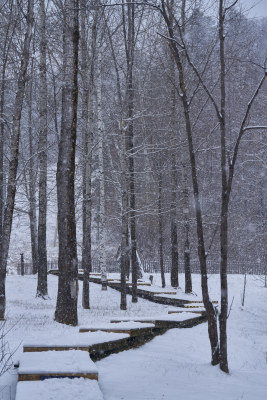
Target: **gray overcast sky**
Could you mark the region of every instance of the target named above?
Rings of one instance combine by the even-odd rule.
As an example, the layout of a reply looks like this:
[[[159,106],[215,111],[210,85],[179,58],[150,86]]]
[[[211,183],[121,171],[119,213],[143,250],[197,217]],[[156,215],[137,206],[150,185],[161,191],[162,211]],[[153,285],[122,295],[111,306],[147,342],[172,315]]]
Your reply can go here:
[[[241,0],[241,2],[243,6],[246,10],[250,8],[254,5],[255,5],[249,12],[250,17],[267,17],[267,0]]]

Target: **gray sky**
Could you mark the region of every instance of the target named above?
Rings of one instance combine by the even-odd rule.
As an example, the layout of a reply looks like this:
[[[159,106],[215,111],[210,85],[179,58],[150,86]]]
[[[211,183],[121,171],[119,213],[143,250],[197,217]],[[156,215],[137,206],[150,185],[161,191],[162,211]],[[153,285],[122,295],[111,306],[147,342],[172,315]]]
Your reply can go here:
[[[267,0],[241,0],[242,5],[246,10],[251,9],[249,12],[249,16],[252,17],[258,17],[256,18],[263,17],[267,17]],[[254,5],[256,6],[252,8],[251,7]]]

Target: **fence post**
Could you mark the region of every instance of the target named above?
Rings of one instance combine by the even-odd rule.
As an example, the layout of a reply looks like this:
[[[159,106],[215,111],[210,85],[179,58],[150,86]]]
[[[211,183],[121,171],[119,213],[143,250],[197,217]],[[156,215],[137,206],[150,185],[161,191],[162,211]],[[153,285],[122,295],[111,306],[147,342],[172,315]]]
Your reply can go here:
[[[24,276],[24,254],[22,253],[20,254],[21,258],[21,276]]]

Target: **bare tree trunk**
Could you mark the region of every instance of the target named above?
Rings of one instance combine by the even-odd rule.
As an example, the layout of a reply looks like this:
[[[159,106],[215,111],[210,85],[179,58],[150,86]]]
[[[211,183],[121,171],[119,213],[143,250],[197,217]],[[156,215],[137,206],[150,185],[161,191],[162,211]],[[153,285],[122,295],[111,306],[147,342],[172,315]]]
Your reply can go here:
[[[179,51],[175,40],[174,39],[174,33],[169,14],[171,10],[166,8],[165,1],[161,0],[162,8],[162,14],[168,29],[168,33],[170,37],[170,44],[178,72],[179,76],[179,83],[181,94],[181,98],[184,114],[186,131],[188,143],[190,161],[192,178],[193,189],[195,204],[195,208],[197,228],[198,247],[198,251],[201,273],[201,281],[203,300],[204,305],[207,312],[209,338],[211,347],[212,359],[212,364],[216,365],[220,362],[219,355],[219,348],[216,313],[212,303],[209,298],[207,270],[205,244],[204,240],[202,216],[200,201],[198,181],[195,154],[190,117],[189,103],[188,101],[183,68]]]
[[[171,159],[171,217],[171,286],[175,288],[179,287],[179,278],[178,274],[179,268],[179,258],[178,245],[177,222],[177,199],[178,179],[177,168],[176,155],[174,150],[172,150]],[[175,92],[175,88],[173,87],[173,83],[175,80],[174,62],[172,57],[171,62],[171,77],[172,81],[171,96],[171,109],[170,126],[171,136],[174,144],[176,142],[175,127],[175,105],[176,101]]]
[[[37,229],[36,202],[36,177],[35,173],[36,169],[36,165],[34,155],[33,141],[32,122],[32,79],[28,85],[28,124],[29,146],[29,154],[30,158],[29,163],[29,214],[30,224],[31,242],[32,264],[32,270],[33,274],[37,274],[38,262],[38,252]],[[33,66],[32,69],[33,72]]]
[[[100,186],[99,199],[99,255],[101,275],[101,280],[102,290],[107,290],[107,281],[106,258],[106,232],[105,203],[105,187],[104,164],[104,157],[103,153],[104,149],[104,126],[102,112],[102,74],[101,70],[102,64],[101,35],[101,31],[99,30],[98,46],[97,69],[97,78],[96,76],[97,84],[97,113],[98,127],[97,125],[98,133],[98,148],[99,170],[99,188]]]
[[[158,214],[159,234],[159,250],[160,268],[161,274],[162,288],[165,288],[166,285],[165,280],[164,268],[163,249],[163,225],[162,204],[162,174],[161,170],[159,170],[158,177]]]
[[[78,50],[79,38],[78,7],[79,5],[77,0],[65,0],[64,6],[63,41],[63,77],[62,100],[62,115],[57,172],[58,225],[59,252],[58,265],[59,269],[58,292],[55,316],[55,321],[70,325],[77,325],[78,321],[77,310],[78,286],[78,270],[77,255],[74,186],[75,166],[75,153],[76,141],[77,119],[78,85],[77,79],[78,71]]]
[[[88,53],[86,27],[86,1],[83,0],[82,4],[81,23],[81,73],[83,89],[82,96],[82,126],[83,148],[83,238],[82,261],[82,268],[84,272],[83,287],[83,308],[88,309],[90,308],[89,288],[89,274],[92,270],[91,247],[91,172],[92,154],[93,124],[93,105],[92,98],[93,76],[94,50],[93,49],[94,45],[92,44],[91,67],[89,71],[88,64]],[[92,31],[92,42],[95,43],[95,22]],[[90,73],[90,84],[88,81],[88,76]]]
[[[128,264],[129,260],[128,253],[128,216],[128,204],[127,181],[127,171],[126,148],[126,130],[124,126],[122,121],[121,125],[122,143],[121,168],[121,188],[122,192],[121,213],[121,258],[120,262],[121,268],[121,300],[120,309],[125,310],[127,309],[126,288],[126,277]]]
[[[220,272],[221,280],[221,310],[219,319],[220,325],[220,368],[227,373],[229,372],[227,354],[227,325],[228,303],[227,267],[228,249],[228,210],[229,200],[226,164],[226,134],[225,105],[226,101],[225,80],[225,59],[224,42],[225,38],[224,33],[224,21],[225,15],[224,6],[224,1],[220,0],[219,5],[219,31],[220,53],[220,77],[221,99],[220,115],[221,115],[220,121],[221,143],[221,177],[222,181],[221,194],[221,217],[220,230],[221,268]]]
[[[189,201],[188,178],[186,150],[186,137],[182,137],[182,143],[185,143],[182,147],[182,153],[181,157],[182,157],[183,187],[183,214],[184,236],[184,261],[185,283],[185,293],[192,293],[192,282],[190,262],[190,245],[189,234],[190,230],[189,215]],[[182,0],[181,11],[181,20],[182,26],[181,30],[183,35],[185,35],[186,21],[186,0]],[[182,63],[184,67],[186,57],[182,54]]]
[[[183,214],[184,236],[184,261],[185,283],[185,293],[192,293],[192,282],[190,262],[190,247],[189,232],[190,228],[189,217],[189,201],[188,184],[187,167],[184,159],[183,162]],[[181,157],[185,157],[184,153]]]
[[[138,267],[136,252],[137,248],[136,241],[136,207],[135,184],[134,148],[134,126],[133,122],[134,104],[133,75],[134,53],[135,29],[134,25],[135,19],[135,5],[133,4],[127,4],[127,21],[128,25],[126,50],[127,72],[127,103],[128,111],[127,109],[128,129],[128,137],[127,150],[129,154],[129,159],[128,163],[129,167],[129,199],[130,211],[129,215],[130,235],[131,260],[132,272],[132,302],[138,302],[137,291]]]
[[[44,0],[39,0],[40,36],[40,61],[39,65],[40,77],[40,96],[39,100],[40,104],[40,121],[39,144],[39,207],[38,230],[38,273],[37,296],[46,299],[48,295],[47,282],[47,257],[46,234],[47,208],[47,89],[46,66],[46,25],[45,4]]]
[[[9,6],[9,20],[7,25],[6,34],[4,40],[2,52],[2,58],[1,62],[2,66],[1,76],[0,103],[0,258],[2,253],[1,247],[2,245],[2,234],[4,217],[5,197],[5,189],[4,191],[5,184],[4,161],[4,141],[5,125],[4,116],[6,84],[6,76],[8,60],[8,57],[11,45],[11,40],[15,24],[13,25],[13,29],[11,23],[14,18],[13,10],[14,6],[13,0],[11,0]]]
[[[7,194],[4,215],[2,238],[2,249],[0,261],[0,319],[3,319],[5,315],[5,306],[6,302],[5,293],[5,288],[6,270],[12,224],[15,200],[17,171],[18,165],[19,144],[20,134],[20,123],[25,90],[26,76],[30,53],[30,46],[32,35],[33,20],[34,4],[34,0],[28,0],[26,22],[27,20],[27,26],[23,45],[23,49],[21,57],[21,62],[18,74],[18,85],[13,110],[13,120],[11,136],[11,151],[9,165],[8,181],[7,190]]]

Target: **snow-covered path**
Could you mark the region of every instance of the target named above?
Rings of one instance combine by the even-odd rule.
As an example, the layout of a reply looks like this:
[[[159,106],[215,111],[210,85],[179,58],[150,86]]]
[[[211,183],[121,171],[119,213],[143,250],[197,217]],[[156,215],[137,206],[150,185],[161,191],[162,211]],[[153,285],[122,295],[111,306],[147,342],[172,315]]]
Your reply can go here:
[[[245,306],[241,308],[240,296],[242,291],[243,276],[229,276],[229,301],[235,296],[229,319],[229,364],[231,373],[228,377],[217,368],[210,365],[210,351],[207,333],[207,323],[190,329],[173,329],[139,348],[112,355],[98,362],[100,386],[106,400],[157,400],[162,399],[169,400],[192,399],[219,400],[226,399],[267,400],[267,288],[263,288],[263,282],[249,275],[246,293]],[[53,321],[56,298],[57,278],[49,275],[49,292],[51,299],[46,301],[35,298],[36,277],[7,276],[7,302],[8,318],[7,327],[15,324],[8,337],[11,349],[18,347],[14,360],[18,358],[22,351],[21,343],[25,340],[40,339],[78,334],[78,327],[67,327]],[[79,304],[79,325],[84,325],[107,322],[114,317],[122,317],[167,314],[168,307],[139,299],[138,304],[132,304],[128,295],[129,309],[124,312],[119,309],[120,294],[112,289],[102,293],[99,285],[91,284],[91,301],[92,309],[89,311],[83,310]],[[7,400],[14,398],[14,392],[18,373],[13,370],[0,378],[0,399]],[[219,300],[219,277],[213,274],[209,279],[212,297]],[[193,275],[194,292],[200,293],[200,276]]]

